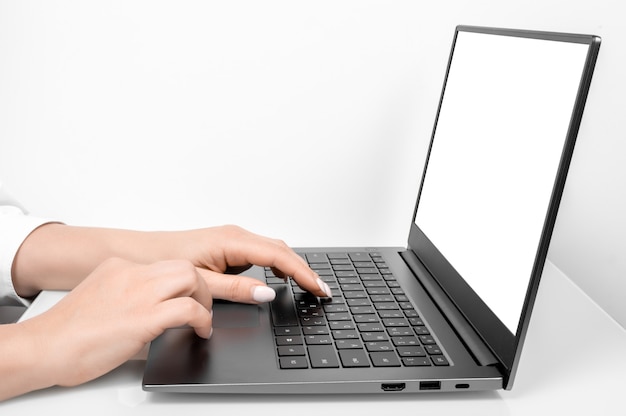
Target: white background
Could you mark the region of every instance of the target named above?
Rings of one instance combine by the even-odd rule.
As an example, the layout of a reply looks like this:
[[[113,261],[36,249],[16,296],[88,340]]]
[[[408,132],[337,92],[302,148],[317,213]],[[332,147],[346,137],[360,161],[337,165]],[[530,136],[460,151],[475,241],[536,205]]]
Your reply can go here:
[[[70,223],[148,229],[173,229],[235,223],[260,233],[284,239],[291,245],[357,245],[382,244],[404,246],[455,24],[468,24],[596,34],[604,38],[549,257],[622,325],[626,327],[626,311],[621,302],[626,290],[626,229],[624,97],[626,93],[626,33],[623,29],[624,6],[618,1],[495,0],[422,2],[408,1],[229,1],[0,1],[0,179],[36,215],[50,216]]]

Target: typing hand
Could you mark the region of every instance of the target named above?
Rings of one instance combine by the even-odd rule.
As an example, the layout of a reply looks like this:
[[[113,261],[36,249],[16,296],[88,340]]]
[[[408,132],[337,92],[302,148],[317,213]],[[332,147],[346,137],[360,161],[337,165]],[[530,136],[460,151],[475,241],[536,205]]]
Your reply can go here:
[[[331,291],[315,272],[311,270],[305,261],[282,241],[261,236],[236,226],[229,225],[218,227],[179,232],[175,232],[175,235],[163,236],[164,242],[170,239],[168,246],[174,248],[170,255],[187,259],[193,263],[211,288],[212,293],[215,298],[248,303],[257,303],[271,301],[274,296],[274,291],[255,279],[243,276],[235,277],[231,274],[243,272],[253,265],[271,267],[276,275],[282,277],[291,276],[299,286],[317,296],[326,297],[331,296]]]

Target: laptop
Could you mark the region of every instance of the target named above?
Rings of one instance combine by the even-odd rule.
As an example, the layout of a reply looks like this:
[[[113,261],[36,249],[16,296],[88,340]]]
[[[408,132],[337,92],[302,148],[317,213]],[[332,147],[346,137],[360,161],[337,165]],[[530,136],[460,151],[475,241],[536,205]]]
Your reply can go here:
[[[304,394],[313,393],[388,394],[511,389],[543,269],[565,181],[601,41],[598,36],[457,25],[455,31],[426,160],[417,160],[424,168],[419,189],[406,190],[418,196],[405,247],[309,247],[296,249],[332,288],[333,299],[319,299],[274,276],[270,270],[256,266],[246,273],[276,288],[277,298],[269,304],[252,305],[218,302],[214,305],[214,334],[210,340],[202,340],[189,328],[171,328],[151,343],[144,373],[143,389],[150,392]]]

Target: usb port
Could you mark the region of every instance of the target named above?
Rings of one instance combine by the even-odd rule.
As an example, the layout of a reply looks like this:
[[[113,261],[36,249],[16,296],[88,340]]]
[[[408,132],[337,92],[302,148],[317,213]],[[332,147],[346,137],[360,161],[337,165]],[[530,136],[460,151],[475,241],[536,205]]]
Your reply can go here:
[[[439,381],[421,381],[419,385],[420,390],[440,390],[441,388],[441,382]]]

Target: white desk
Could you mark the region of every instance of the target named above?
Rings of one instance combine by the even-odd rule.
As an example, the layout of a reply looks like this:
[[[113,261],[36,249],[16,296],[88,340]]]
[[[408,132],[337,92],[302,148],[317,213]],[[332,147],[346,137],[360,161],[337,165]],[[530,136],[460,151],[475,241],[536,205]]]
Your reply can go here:
[[[101,415],[148,415],[153,416],[177,414],[245,414],[282,415],[294,413],[290,405],[305,405],[304,410],[298,414],[343,415],[355,415],[351,407],[355,405],[366,414],[392,415],[407,411],[414,415],[435,412],[445,415],[528,415],[538,414],[587,415],[626,415],[626,331],[614,322],[558,269],[548,262],[541,285],[515,385],[512,391],[468,393],[366,396],[260,396],[164,395],[145,392],[140,388],[144,361],[133,360],[97,380],[75,388],[53,388],[29,394],[0,404],[0,415],[55,413]],[[26,318],[46,309],[63,294],[49,293],[27,311]]]

